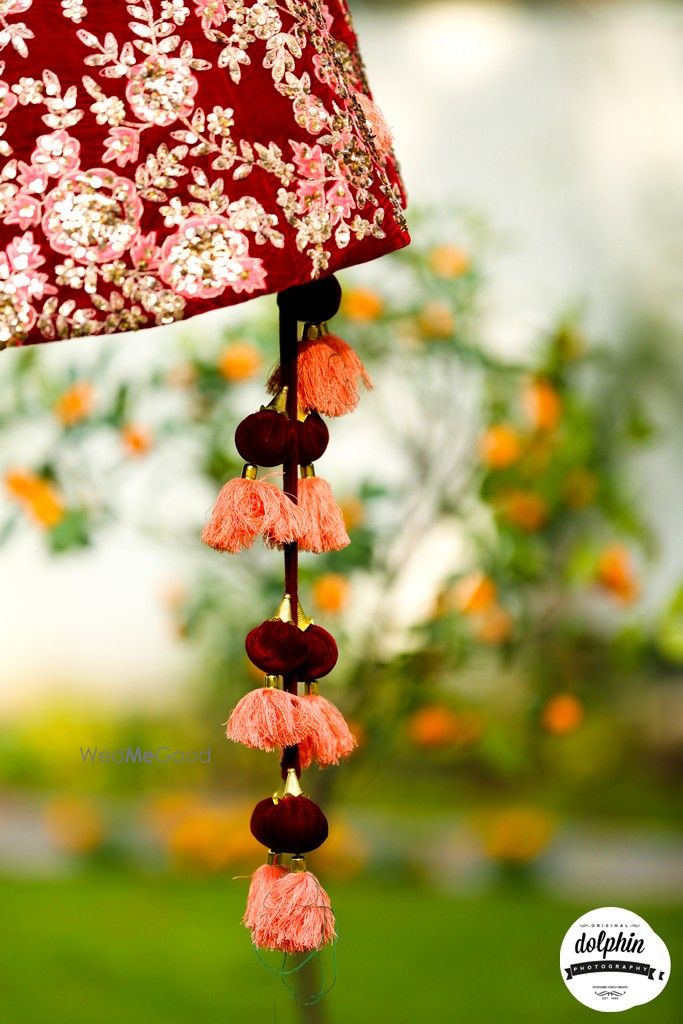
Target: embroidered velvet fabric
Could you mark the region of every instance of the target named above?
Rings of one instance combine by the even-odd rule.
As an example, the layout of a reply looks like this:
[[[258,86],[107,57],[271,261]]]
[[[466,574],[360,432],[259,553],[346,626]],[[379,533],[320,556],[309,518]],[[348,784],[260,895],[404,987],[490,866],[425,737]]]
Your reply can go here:
[[[337,0],[145,0],[0,0],[0,347],[119,332],[165,324],[265,293],[276,292],[403,247],[409,240],[403,213],[404,195],[385,123],[371,98],[346,3]]]

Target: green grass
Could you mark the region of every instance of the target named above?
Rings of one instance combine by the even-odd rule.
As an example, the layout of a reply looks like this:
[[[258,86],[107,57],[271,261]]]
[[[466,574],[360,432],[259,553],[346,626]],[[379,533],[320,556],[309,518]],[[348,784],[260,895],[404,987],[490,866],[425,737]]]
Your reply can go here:
[[[291,1024],[302,1019],[280,980],[260,964],[239,921],[247,883],[227,879],[145,878],[114,872],[98,872],[59,881],[1,880],[2,936],[0,943],[0,1021],[4,1024],[214,1024]],[[567,927],[588,905],[549,902],[532,892],[506,890],[470,900],[450,898],[397,880],[365,880],[330,885],[342,935],[337,947],[337,985],[323,1003],[329,1024],[427,1024],[450,1021],[472,1024],[559,1024],[596,1019],[595,1014],[572,999],[561,980],[558,962],[560,941]],[[682,910],[633,906],[667,941],[673,960],[673,979],[657,1001],[628,1013],[628,1024],[672,1024],[683,1019],[683,1005],[675,984],[683,959]]]

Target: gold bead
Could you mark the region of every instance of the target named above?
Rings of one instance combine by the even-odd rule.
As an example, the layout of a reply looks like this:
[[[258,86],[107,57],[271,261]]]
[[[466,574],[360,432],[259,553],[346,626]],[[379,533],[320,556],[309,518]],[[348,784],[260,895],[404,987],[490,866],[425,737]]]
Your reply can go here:
[[[306,861],[304,857],[299,855],[300,856],[293,856],[291,859],[290,868],[293,873],[303,873],[307,870],[306,865]]]

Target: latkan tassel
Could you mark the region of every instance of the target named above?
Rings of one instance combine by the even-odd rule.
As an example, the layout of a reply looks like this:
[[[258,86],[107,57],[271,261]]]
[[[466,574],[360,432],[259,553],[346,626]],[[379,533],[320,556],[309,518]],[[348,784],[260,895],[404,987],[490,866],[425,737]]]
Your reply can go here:
[[[331,701],[319,694],[316,682],[306,684],[306,696],[301,699],[310,712],[308,719],[312,725],[312,732],[299,744],[299,753],[302,770],[308,768],[313,761],[321,767],[339,764],[340,759],[349,756],[356,747],[356,741],[343,715]]]
[[[313,465],[301,466],[301,479],[298,491],[298,500],[303,530],[298,539],[300,550],[318,553],[340,550],[351,542],[345,527],[342,511],[336,502],[329,484],[326,480],[316,477]]]
[[[279,748],[298,744],[313,728],[308,712],[310,707],[301,698],[278,688],[279,678],[274,675],[267,675],[264,687],[255,689],[246,694],[237,704],[231,714],[226,727],[226,738],[251,748],[260,749],[269,752]]]
[[[287,874],[287,869],[279,863],[279,855],[269,851],[267,857],[267,862],[255,870],[252,876],[247,899],[247,903],[242,922],[248,929],[254,929],[263,912],[263,904],[272,886]]]
[[[373,386],[371,378],[356,352],[338,336],[327,333],[326,324],[317,325],[307,324],[304,339],[299,346],[298,369],[298,401],[303,409],[334,417],[351,412],[358,406],[361,384],[370,390]],[[281,389],[281,370],[278,366],[269,379],[268,390],[276,395]]]
[[[241,478],[232,480],[225,484],[216,500],[211,519],[204,529],[202,535],[203,542],[220,551],[236,553],[251,546],[258,535],[262,533],[266,542],[272,545],[291,543],[302,530],[302,519],[297,505],[274,484],[257,480],[257,468],[250,464],[245,464]]]
[[[329,897],[316,877],[306,869],[306,863],[304,857],[291,857],[291,871],[272,885],[261,905],[261,912],[252,931],[253,944],[259,948],[280,951],[286,953],[304,953],[319,949],[336,938],[335,923]]]

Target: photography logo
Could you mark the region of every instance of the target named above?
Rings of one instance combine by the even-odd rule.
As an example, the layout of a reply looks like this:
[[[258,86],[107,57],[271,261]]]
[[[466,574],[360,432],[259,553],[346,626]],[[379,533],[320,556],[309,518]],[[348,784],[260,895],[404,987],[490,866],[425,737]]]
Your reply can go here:
[[[566,986],[576,999],[590,1008],[603,1012],[618,1012],[649,1002],[658,996],[667,984],[670,972],[670,957],[666,945],[643,918],[624,908],[606,907],[593,910],[582,916],[571,925],[563,940],[560,953],[560,968]]]

